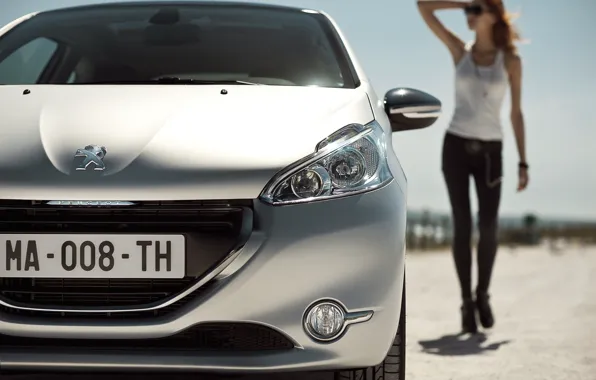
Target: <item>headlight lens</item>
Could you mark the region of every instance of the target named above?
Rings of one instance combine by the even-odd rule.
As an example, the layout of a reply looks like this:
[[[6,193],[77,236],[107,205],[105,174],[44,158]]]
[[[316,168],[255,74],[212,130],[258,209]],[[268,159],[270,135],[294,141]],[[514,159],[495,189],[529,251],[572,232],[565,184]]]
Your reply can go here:
[[[380,187],[391,180],[392,176],[387,164],[385,136],[383,129],[377,122],[373,121],[367,125],[351,124],[339,130],[318,144],[315,153],[301,160],[287,168],[271,180],[262,193],[260,199],[272,204],[283,204],[305,202],[367,191]]]

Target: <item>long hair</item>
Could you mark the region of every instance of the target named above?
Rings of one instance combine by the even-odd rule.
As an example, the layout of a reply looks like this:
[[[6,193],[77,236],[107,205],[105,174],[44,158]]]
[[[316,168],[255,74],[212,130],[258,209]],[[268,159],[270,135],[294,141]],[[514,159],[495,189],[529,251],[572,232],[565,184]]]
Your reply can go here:
[[[520,40],[520,34],[513,24],[514,15],[511,14],[506,11],[502,0],[485,0],[485,4],[493,14],[497,17],[497,21],[493,26],[493,42],[497,48],[512,52],[516,52],[516,47],[515,43]]]

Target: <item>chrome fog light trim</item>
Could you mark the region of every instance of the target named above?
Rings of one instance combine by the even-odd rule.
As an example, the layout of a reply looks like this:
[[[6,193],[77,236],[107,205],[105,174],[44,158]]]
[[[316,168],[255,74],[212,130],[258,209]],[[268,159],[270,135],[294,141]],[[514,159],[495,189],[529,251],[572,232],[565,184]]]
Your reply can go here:
[[[353,324],[365,322],[371,319],[373,315],[373,311],[369,310],[367,311],[349,312],[338,302],[331,300],[321,300],[310,305],[305,311],[303,321],[304,330],[315,341],[328,343],[338,339],[344,334],[348,326]]]

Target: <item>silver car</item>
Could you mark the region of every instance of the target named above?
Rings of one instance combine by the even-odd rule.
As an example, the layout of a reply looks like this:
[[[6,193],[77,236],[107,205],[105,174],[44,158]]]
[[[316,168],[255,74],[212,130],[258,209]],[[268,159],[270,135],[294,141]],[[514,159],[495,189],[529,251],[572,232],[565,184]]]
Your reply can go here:
[[[0,30],[0,301],[0,367],[4,370],[186,370],[205,372],[333,371],[341,379],[404,377],[406,179],[392,146],[392,132],[428,127],[439,117],[441,101],[421,91],[397,87],[379,99],[340,29],[326,13],[305,9],[242,3],[162,1],[101,4],[43,12],[22,17]]]

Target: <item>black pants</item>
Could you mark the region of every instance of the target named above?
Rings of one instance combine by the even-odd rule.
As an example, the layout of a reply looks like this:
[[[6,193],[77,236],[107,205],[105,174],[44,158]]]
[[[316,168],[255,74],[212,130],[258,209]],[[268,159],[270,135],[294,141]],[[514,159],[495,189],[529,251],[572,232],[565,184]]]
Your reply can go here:
[[[488,292],[492,272],[498,245],[498,214],[501,192],[502,162],[502,143],[498,141],[484,141],[467,139],[447,133],[444,140],[442,159],[442,169],[448,190],[452,211],[454,233],[452,250],[463,299],[472,298],[471,272],[472,260],[471,242],[472,232],[472,218],[470,202],[470,176],[474,179],[478,200],[478,222],[479,240],[477,250],[478,282],[476,292]]]

